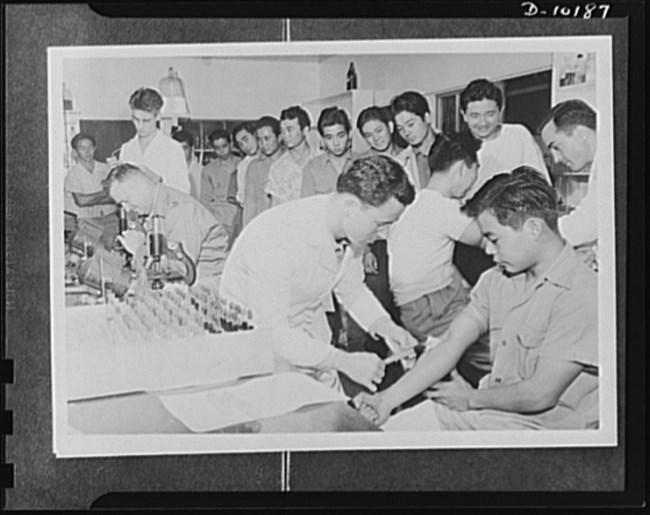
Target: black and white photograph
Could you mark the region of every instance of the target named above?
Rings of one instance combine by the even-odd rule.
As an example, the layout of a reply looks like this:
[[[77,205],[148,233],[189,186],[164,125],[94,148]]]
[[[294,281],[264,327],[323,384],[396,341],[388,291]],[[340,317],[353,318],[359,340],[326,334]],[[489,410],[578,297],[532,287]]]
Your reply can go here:
[[[617,445],[616,326],[612,42],[609,36],[49,47],[48,76],[53,450],[59,458],[153,454],[244,453],[266,451],[569,447],[604,447]]]

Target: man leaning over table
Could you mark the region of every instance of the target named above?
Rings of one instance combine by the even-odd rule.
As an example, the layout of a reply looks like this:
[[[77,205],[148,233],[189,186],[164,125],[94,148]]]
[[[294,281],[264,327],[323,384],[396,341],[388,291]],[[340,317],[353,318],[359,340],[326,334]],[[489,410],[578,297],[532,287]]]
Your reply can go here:
[[[262,213],[246,226],[236,242],[226,263],[220,286],[220,295],[252,310],[254,326],[272,328],[274,351],[293,365],[334,388],[341,389],[337,371],[373,392],[384,375],[384,362],[375,354],[363,352],[349,353],[331,346],[331,333],[325,314],[333,292],[359,324],[373,335],[383,337],[394,351],[415,346],[417,342],[406,330],[396,325],[364,284],[362,259],[364,246],[376,237],[379,230],[397,220],[406,206],[414,200],[414,190],[401,166],[385,156],[375,156],[356,161],[346,172],[339,176],[335,193],[307,197],[275,207]]]

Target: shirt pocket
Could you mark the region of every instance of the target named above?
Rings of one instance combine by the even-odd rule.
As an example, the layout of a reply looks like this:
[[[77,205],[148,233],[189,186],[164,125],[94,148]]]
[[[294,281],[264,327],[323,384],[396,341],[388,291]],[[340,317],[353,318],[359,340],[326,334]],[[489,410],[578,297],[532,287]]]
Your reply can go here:
[[[522,324],[517,333],[517,338],[519,357],[519,368],[518,372],[521,379],[524,380],[530,378],[534,373],[546,332],[546,330],[526,324]]]

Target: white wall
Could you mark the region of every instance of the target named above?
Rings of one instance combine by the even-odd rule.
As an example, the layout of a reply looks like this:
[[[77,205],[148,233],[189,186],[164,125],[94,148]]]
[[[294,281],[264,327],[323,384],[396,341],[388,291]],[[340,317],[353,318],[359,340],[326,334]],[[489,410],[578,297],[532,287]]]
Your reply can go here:
[[[350,62],[354,62],[359,81],[358,87],[362,89],[374,89],[377,93],[375,99],[377,104],[388,103],[392,96],[406,90],[415,90],[425,93],[441,92],[454,88],[462,88],[473,79],[484,77],[493,80],[498,80],[524,74],[542,69],[551,69],[552,53],[488,54],[393,55],[389,56],[370,55],[358,56],[337,56],[324,60],[321,64],[320,92],[322,96],[332,95],[344,89],[347,70]]]
[[[160,79],[167,74],[168,67],[173,66],[184,81],[192,118],[256,118],[265,114],[278,116],[281,109],[289,105],[304,103],[345,91],[346,75],[350,61],[354,62],[359,78],[359,89],[376,90],[375,99],[376,104],[387,103],[393,95],[411,88],[427,94],[462,87],[475,78],[482,77],[497,80],[549,68],[553,62],[551,53],[516,54],[376,55],[336,56],[319,61],[315,59],[252,59],[200,57],[104,58],[69,58],[64,60],[63,80],[72,92],[76,108],[84,119],[129,119],[128,100],[131,93],[140,86],[157,87]]]
[[[314,62],[256,61],[237,59],[193,58],[86,58],[80,59],[65,59],[63,69],[63,80],[70,89],[75,103],[75,110],[80,110],[82,119],[130,119],[128,99],[132,92],[140,86],[157,87],[159,80],[167,74],[169,66],[174,66],[184,83],[192,118],[201,119],[257,118],[265,114],[278,116],[281,109],[287,106],[313,99],[319,90],[318,64]]]

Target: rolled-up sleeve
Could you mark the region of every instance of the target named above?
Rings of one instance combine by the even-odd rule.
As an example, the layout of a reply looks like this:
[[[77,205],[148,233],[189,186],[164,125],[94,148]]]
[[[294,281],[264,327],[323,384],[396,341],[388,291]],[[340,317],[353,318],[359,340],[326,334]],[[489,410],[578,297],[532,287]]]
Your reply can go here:
[[[389,314],[386,312],[379,301],[364,283],[363,252],[359,251],[355,253],[350,247],[345,257],[345,261],[342,266],[345,267],[341,278],[334,289],[335,294],[350,313],[357,323],[365,330],[371,329],[376,322],[384,318],[390,318]]]

